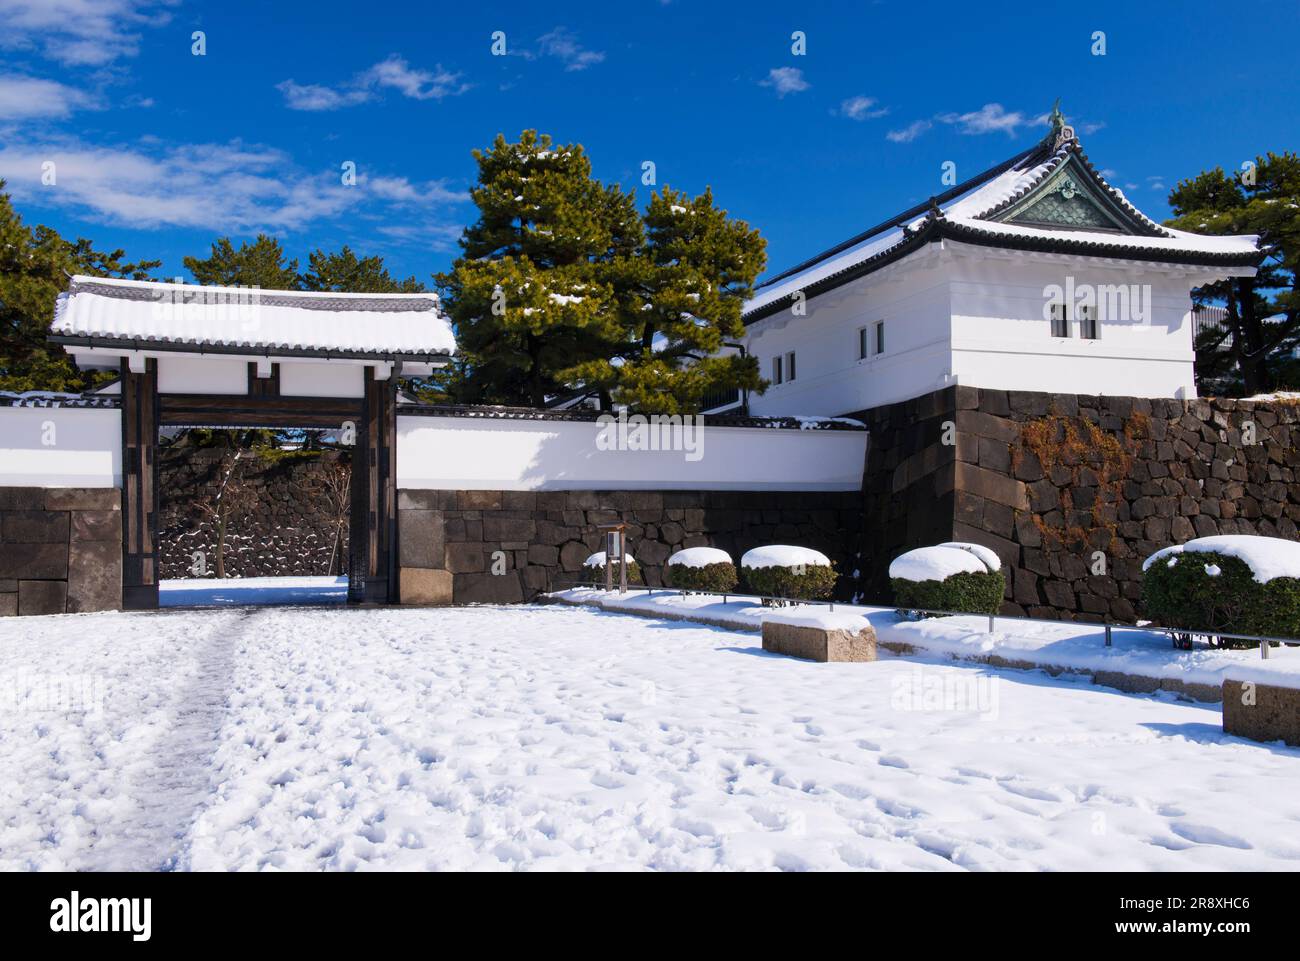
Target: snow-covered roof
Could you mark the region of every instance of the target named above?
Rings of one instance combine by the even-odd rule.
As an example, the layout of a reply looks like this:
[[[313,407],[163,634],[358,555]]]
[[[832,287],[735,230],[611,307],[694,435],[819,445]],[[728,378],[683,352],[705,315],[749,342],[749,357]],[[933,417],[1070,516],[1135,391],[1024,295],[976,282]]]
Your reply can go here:
[[[1036,146],[907,211],[763,283],[743,308],[747,324],[781,309],[797,291],[809,297],[849,282],[928,244],[945,238],[990,246],[1202,265],[1255,266],[1261,257],[1258,236],[1209,236],[1164,227],[1142,213],[1091,165],[1070,128],[1055,128]],[[1057,191],[1071,201],[1078,193],[1097,209],[1097,224],[1046,223],[1023,217],[1027,209]]]
[[[201,349],[205,352],[244,354],[317,354],[339,357],[418,360],[453,354],[456,340],[434,294],[360,294],[271,290],[138,281],[75,276],[57,302],[50,338],[68,345],[149,350]]]

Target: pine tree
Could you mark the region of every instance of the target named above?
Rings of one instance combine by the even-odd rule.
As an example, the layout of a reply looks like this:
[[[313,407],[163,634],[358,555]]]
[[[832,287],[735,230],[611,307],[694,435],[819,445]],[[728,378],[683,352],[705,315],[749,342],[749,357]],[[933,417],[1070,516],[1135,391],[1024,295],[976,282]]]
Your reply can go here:
[[[715,206],[711,189],[694,198],[666,186],[651,198],[645,217],[646,241],[636,259],[635,269],[623,273],[619,301],[622,308],[623,339],[612,359],[585,365],[580,372],[585,382],[606,388],[614,401],[640,411],[672,414],[697,412],[706,393],[721,389],[764,389],[755,359],[721,350],[743,336],[742,308],[765,261],[765,241],[745,223],[730,219],[726,211]]]
[[[1177,184],[1168,201],[1176,217],[1166,223],[1176,228],[1208,234],[1259,234],[1266,256],[1256,276],[1217,282],[1193,291],[1198,302],[1224,300],[1227,312],[1227,330],[1220,334],[1208,333],[1198,347],[1199,375],[1213,377],[1225,374],[1218,349],[1230,334],[1232,341],[1230,357],[1235,365],[1241,388],[1249,395],[1271,389],[1280,377],[1286,379],[1297,376],[1288,356],[1300,342],[1300,187],[1300,158],[1296,154],[1269,154],[1254,161],[1253,176],[1238,179],[1217,168]]]
[[[480,219],[465,231],[461,241],[462,254],[449,272],[437,276],[445,307],[458,332],[458,350],[464,353],[470,368],[462,388],[462,400],[538,405],[571,383],[575,368],[606,355],[621,333],[614,281],[641,243],[641,228],[632,197],[616,186],[606,187],[591,177],[591,165],[581,145],[553,146],[550,137],[528,130],[513,144],[499,134],[490,150],[473,152],[479,168],[478,184],[470,193]]]
[[[184,258],[184,264],[199,284],[207,285],[256,287],[266,290],[290,290],[299,288],[298,263],[296,259],[288,260],[279,240],[260,233],[252,244],[244,242],[235,250],[229,238],[220,238],[212,244],[210,257],[204,259],[188,256]]]
[[[333,291],[359,293],[420,293],[425,291],[425,286],[412,276],[400,281],[392,278],[379,255],[359,258],[346,244],[337,252],[327,253],[319,248],[308,255],[308,271],[299,278],[302,288],[309,291]]]
[[[499,135],[489,151],[474,151],[479,167],[478,186],[470,192],[480,216],[461,238],[462,254],[450,271],[437,278],[467,364],[467,375],[457,383],[462,400],[542,405],[546,398],[575,387],[594,388],[607,404],[613,400],[649,412],[694,412],[705,393],[723,387],[763,388],[754,360],[717,352],[743,334],[740,310],[765,262],[765,244],[758,234],[714,205],[711,191],[694,198],[667,188],[653,196],[643,220],[631,195],[595,180],[581,145],[552,146],[551,138],[526,130],[516,144]]]
[[[88,239],[66,240],[48,226],[26,227],[4,190],[4,181],[0,180],[0,389],[13,391],[44,390],[78,392],[110,380],[111,373],[78,370],[62,347],[46,342],[57,298],[67,287],[70,274],[146,280],[161,261],[124,262],[124,251],[99,252]]]

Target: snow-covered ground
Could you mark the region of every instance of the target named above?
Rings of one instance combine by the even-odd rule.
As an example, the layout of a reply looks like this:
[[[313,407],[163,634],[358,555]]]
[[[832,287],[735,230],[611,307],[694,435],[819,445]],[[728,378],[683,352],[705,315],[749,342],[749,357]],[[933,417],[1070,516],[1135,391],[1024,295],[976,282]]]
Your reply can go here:
[[[1112,647],[1106,647],[1103,625],[1080,622],[998,618],[991,633],[986,615],[953,616],[914,620],[901,617],[894,609],[842,604],[810,604],[779,608],[763,607],[758,598],[735,594],[722,599],[712,595],[684,594],[670,590],[630,590],[625,594],[588,588],[573,588],[552,595],[567,602],[590,605],[613,611],[632,611],[669,617],[686,617],[740,630],[761,630],[763,620],[775,619],[792,623],[857,630],[870,624],[880,641],[906,645],[930,655],[975,659],[996,655],[1009,660],[1085,672],[1111,672],[1220,687],[1225,678],[1289,687],[1300,687],[1300,647],[1272,646],[1268,660],[1262,659],[1258,649],[1216,649],[1202,644],[1189,651],[1174,649],[1167,633],[1137,628],[1112,628]]]
[[[199,607],[289,604],[314,604],[345,603],[347,599],[348,577],[300,577],[203,578],[166,580],[160,582],[159,601],[161,607]]]
[[[442,609],[270,608],[12,618],[0,620],[0,868],[365,869],[809,868],[1293,870],[1300,866],[1300,751],[1224,736],[1217,707],[1119,693],[1047,675],[897,658],[862,664],[815,664],[763,653],[757,635],[567,607]],[[56,688],[73,703],[53,704]]]

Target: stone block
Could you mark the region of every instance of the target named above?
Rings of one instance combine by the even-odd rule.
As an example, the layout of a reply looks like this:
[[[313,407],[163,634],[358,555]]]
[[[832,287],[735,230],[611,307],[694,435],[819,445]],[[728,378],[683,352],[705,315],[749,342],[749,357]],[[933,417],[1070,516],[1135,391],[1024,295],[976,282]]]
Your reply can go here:
[[[974,494],[1016,510],[1029,510],[1029,498],[1024,483],[1008,476],[966,463],[956,462],[956,488]]]
[[[456,508],[462,510],[499,510],[502,506],[502,491],[466,490],[456,491]]]
[[[116,541],[120,544],[122,537],[122,512],[118,510],[71,511],[70,536],[71,541]]]
[[[44,508],[49,511],[88,510],[121,510],[121,491],[116,488],[50,488],[45,490],[45,499]]]
[[[398,512],[408,510],[439,510],[439,491],[433,490],[409,489],[398,490]]]
[[[856,632],[849,629],[811,626],[771,622],[765,620],[762,629],[762,646],[765,651],[823,663],[830,662],[868,662],[877,660],[877,639],[873,628],[869,624]]]
[[[0,592],[0,616],[15,616],[18,612],[18,599],[17,586],[15,581],[15,587],[13,591]]]
[[[98,611],[120,610],[122,603],[122,542],[116,541],[75,541],[70,546],[69,552],[66,608],[69,613],[82,613]]]
[[[498,604],[523,602],[524,597],[519,572],[514,569],[501,575],[494,575],[490,573],[458,573],[453,576],[453,596],[455,604],[488,603]]]
[[[17,612],[20,616],[35,615],[61,614],[66,610],[67,582],[60,580],[20,580],[19,585]]]
[[[536,526],[534,521],[530,519],[503,517],[487,514],[483,520],[483,539],[489,543],[502,542],[530,542],[536,534]]]
[[[1225,679],[1222,686],[1223,729],[1226,734],[1239,736],[1262,742],[1282,741],[1290,746],[1300,746],[1300,689],[1280,686]]]
[[[0,514],[0,538],[6,544],[20,544],[29,543],[52,544],[66,543],[69,538],[69,514],[65,511],[21,510],[23,511],[6,511]]]
[[[0,578],[62,579],[67,577],[68,547],[66,543],[53,544],[8,544],[0,548]]]
[[[443,515],[440,511],[425,509],[398,510],[399,561],[401,568],[417,568],[434,569],[443,567],[445,542]]]
[[[400,599],[403,605],[450,605],[453,601],[453,575],[450,571],[442,570],[402,567],[399,576]]]
[[[44,508],[45,496],[46,489],[35,487],[0,487],[0,510],[40,510]]]
[[[487,564],[485,552],[482,543],[451,543],[445,545],[445,569],[455,573],[467,573],[478,572],[486,570]]]

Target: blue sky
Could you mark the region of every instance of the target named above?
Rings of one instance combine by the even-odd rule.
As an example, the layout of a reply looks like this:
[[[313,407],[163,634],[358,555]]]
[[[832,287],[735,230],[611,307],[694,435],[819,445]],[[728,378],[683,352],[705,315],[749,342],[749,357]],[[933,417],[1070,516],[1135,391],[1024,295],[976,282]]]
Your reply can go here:
[[[1169,186],[1214,164],[1235,167],[1260,152],[1300,149],[1300,116],[1294,57],[1300,5],[1244,6],[1210,2],[970,3],[798,3],[629,0],[601,3],[158,2],[154,0],[0,0],[0,170],[25,217],[140,257],[162,258],[166,276],[183,275],[182,256],[205,253],[214,237],[274,233],[300,258],[317,246],[382,253],[395,273],[425,279],[450,263],[461,228],[474,217],[466,192],[476,170],[469,150],[531,127],[588,148],[597,177],[649,192],[640,182],[643,161],[655,162],[658,182],[695,193],[711,184],[719,204],[762,230],[773,273],[940,191],[942,164],[952,160],[963,179],[1031,144],[1045,132],[1040,120],[1059,96],[1092,161],[1146,213],[1163,218]],[[340,174],[344,161],[356,163],[358,184],[344,187]],[[504,31],[508,56],[492,55],[493,32]],[[191,54],[195,30],[205,33],[206,55]],[[56,183],[41,184],[43,164],[53,160]],[[794,31],[806,35],[806,54],[791,51]],[[1105,55],[1092,53],[1096,31],[1105,33]]]

